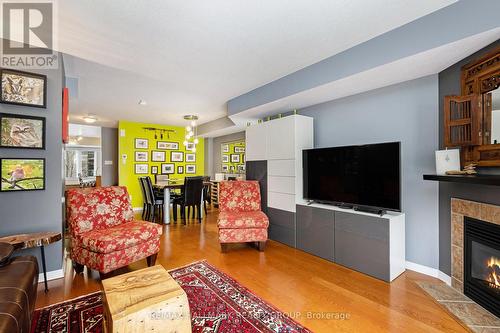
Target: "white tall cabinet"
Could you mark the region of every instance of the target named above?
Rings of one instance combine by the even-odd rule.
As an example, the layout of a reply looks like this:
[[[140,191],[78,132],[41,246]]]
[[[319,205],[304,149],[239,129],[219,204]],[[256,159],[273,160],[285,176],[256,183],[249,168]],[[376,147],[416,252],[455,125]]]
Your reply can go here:
[[[255,161],[267,161],[267,206],[270,219],[270,238],[295,246],[295,221],[296,203],[302,202],[302,150],[313,148],[313,118],[300,115],[293,115],[246,127],[246,160],[250,162]]]

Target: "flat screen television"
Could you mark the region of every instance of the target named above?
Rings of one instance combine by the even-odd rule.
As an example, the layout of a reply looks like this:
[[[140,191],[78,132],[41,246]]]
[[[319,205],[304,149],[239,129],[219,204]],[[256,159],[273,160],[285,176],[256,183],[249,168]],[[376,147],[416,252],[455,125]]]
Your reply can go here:
[[[383,210],[401,211],[400,188],[400,142],[395,142],[385,143],[313,149],[303,150],[303,189],[304,199],[324,203],[349,206],[360,208],[371,208]]]

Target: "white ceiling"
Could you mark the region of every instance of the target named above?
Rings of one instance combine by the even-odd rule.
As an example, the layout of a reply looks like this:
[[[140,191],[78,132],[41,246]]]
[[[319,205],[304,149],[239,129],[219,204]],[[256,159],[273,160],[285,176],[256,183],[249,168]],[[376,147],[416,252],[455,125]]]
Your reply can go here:
[[[59,49],[73,57],[65,57],[66,75],[77,78],[79,86],[78,99],[71,104],[71,121],[78,122],[84,114],[93,113],[99,117],[102,125],[114,125],[118,119],[159,123],[182,124],[181,116],[190,113],[199,114],[201,123],[226,115],[225,103],[232,98],[409,22],[454,2],[454,0],[314,0],[222,0],[202,1],[188,0],[180,1],[150,0],[146,1],[128,0],[65,0],[59,2]],[[138,99],[146,99],[148,106],[138,106]]]

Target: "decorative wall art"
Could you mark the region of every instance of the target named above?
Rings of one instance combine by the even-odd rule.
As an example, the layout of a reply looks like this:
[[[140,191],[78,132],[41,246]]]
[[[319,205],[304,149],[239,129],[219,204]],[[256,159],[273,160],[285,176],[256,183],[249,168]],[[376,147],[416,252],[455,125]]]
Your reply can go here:
[[[151,174],[155,175],[158,174],[158,167],[156,166],[151,166]]]
[[[240,155],[236,154],[231,154],[231,163],[239,163],[240,161]]]
[[[226,142],[221,144],[221,159],[222,165],[226,164],[228,167],[222,167],[222,173],[245,173],[245,142],[243,139],[242,141]]]
[[[138,162],[148,162],[148,152],[140,151],[136,151],[135,154],[135,161]]]
[[[1,88],[0,101],[1,103],[46,108],[46,89],[47,77],[44,75],[8,69],[0,69],[1,81]]]
[[[166,160],[166,155],[164,151],[152,151],[151,154],[151,161],[154,162],[165,162]]]
[[[17,191],[45,190],[45,158],[39,158],[25,159],[17,158],[0,158],[1,182],[0,191],[4,192]]]
[[[163,163],[165,164],[161,164],[161,174],[174,174],[175,172],[175,164],[171,163]]]
[[[20,148],[43,149],[45,148],[45,118],[39,117],[19,115],[0,113],[0,147],[5,148]]]
[[[178,150],[179,148],[179,143],[177,142],[170,142],[158,141],[157,144],[157,149],[168,150]]]
[[[186,174],[195,174],[196,172],[196,165],[186,165]]]
[[[186,150],[191,151],[193,151],[195,148],[195,144],[192,142],[188,142],[186,146]]]
[[[148,170],[149,166],[148,164],[135,164],[135,174],[148,174]]]
[[[178,166],[177,169],[177,173],[179,174],[183,174],[184,172],[184,167],[182,166]]]
[[[171,152],[171,157],[170,161],[173,162],[183,162],[184,160],[184,153],[182,152]]]
[[[196,154],[194,153],[188,153],[184,154],[186,155],[186,162],[196,162]]]
[[[223,164],[222,167],[222,171],[224,172],[228,172],[229,170],[229,166],[227,164]]]
[[[148,149],[149,145],[148,143],[148,139],[140,138],[135,138],[135,146],[134,144],[135,149]]]

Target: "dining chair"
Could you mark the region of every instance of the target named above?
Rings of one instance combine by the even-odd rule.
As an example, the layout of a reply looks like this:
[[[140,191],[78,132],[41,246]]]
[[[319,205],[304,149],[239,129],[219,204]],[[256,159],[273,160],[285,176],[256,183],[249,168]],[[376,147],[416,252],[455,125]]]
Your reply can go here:
[[[184,224],[186,224],[186,221],[189,216],[189,211],[192,207],[194,215],[195,210],[197,210],[197,216],[200,223],[201,223],[201,204],[203,188],[203,176],[198,176],[194,177],[186,177],[185,179],[183,191],[179,197],[173,199],[173,215],[174,221],[177,221],[177,206],[180,206],[181,216],[184,220]],[[186,215],[186,208],[190,209]]]
[[[143,220],[146,219],[146,216],[149,215],[149,209],[148,198],[146,194],[146,192],[144,180],[145,177],[139,177],[139,179],[138,179],[141,190],[141,192],[143,200],[143,209],[142,214],[141,216]]]
[[[146,219],[152,222],[155,222],[156,215],[158,211],[159,220],[162,221],[163,205],[163,198],[156,194],[153,188],[152,182],[150,176],[145,176],[147,177],[142,177],[143,179],[146,197],[147,198],[148,210],[149,214],[147,215]]]
[[[211,189],[210,176],[204,176],[203,179],[203,199],[204,211],[206,215],[207,213],[207,203],[210,204],[211,204]]]

